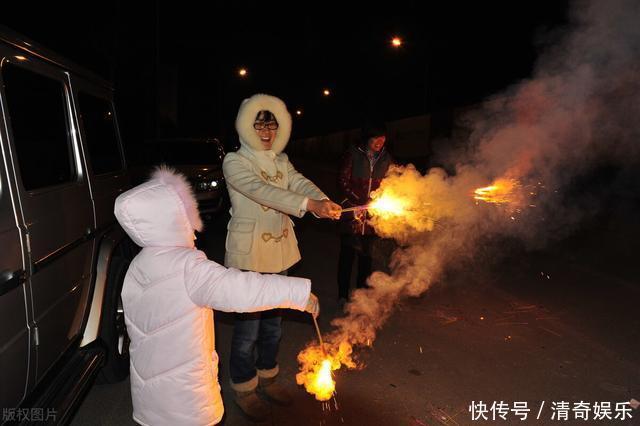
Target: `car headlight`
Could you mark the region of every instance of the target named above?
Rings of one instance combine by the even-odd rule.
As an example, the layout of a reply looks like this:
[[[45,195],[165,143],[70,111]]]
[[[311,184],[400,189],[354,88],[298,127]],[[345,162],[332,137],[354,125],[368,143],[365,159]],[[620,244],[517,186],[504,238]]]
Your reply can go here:
[[[197,190],[200,191],[211,191],[216,190],[218,189],[220,185],[220,181],[216,179],[206,179],[208,180],[203,180],[198,182],[196,186]]]

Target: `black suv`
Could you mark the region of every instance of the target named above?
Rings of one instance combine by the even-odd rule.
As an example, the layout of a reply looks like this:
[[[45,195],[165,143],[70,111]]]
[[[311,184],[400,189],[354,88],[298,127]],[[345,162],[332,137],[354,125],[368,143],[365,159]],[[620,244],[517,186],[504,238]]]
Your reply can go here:
[[[227,206],[226,186],[222,170],[222,164],[225,154],[224,146],[217,138],[165,138],[145,141],[134,149],[135,162],[139,165],[135,168],[134,180],[139,183],[147,179],[153,168],[160,164],[167,164],[186,176],[191,183],[198,201],[201,214],[204,220],[210,220]]]

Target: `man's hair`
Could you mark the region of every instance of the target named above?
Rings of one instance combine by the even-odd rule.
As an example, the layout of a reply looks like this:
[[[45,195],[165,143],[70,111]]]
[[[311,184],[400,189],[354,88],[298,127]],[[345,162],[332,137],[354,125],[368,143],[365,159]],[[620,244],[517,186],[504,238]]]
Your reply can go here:
[[[262,110],[258,112],[254,121],[258,121],[269,122],[273,121],[277,123],[278,123],[276,118],[274,114],[270,111],[266,110]]]
[[[382,136],[386,136],[387,130],[385,123],[381,121],[369,121],[364,124],[361,131],[363,143],[366,143],[370,138],[375,137]]]

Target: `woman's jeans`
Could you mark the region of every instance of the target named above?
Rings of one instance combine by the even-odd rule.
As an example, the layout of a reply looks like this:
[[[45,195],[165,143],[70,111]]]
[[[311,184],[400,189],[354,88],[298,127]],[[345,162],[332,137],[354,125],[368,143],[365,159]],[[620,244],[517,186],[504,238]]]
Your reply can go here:
[[[257,373],[256,369],[265,370],[274,369],[277,365],[277,357],[281,335],[281,327],[282,317],[279,309],[261,312],[236,314],[231,346],[230,367],[231,381],[236,384],[247,382],[253,379]],[[254,356],[257,348],[257,360]]]

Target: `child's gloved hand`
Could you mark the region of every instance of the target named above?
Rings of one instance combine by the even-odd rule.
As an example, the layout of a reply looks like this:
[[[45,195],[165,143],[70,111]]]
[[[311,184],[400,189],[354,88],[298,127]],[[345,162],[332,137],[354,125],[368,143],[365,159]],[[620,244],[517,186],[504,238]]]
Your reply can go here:
[[[318,298],[312,293],[310,293],[308,301],[306,306],[305,311],[308,312],[314,316],[316,319],[320,312],[320,307]]]

